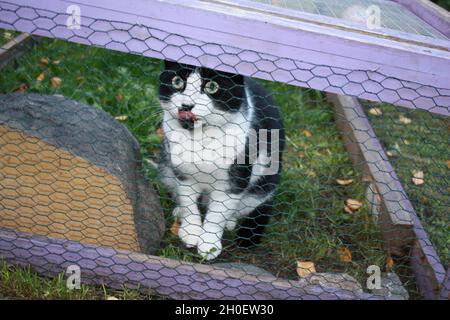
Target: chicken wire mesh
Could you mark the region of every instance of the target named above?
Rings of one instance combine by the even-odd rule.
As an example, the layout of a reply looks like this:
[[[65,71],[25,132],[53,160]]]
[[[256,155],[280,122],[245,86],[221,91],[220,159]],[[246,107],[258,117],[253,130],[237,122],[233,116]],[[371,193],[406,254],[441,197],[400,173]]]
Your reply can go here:
[[[381,20],[381,27],[388,29],[397,30],[411,34],[415,34],[444,39],[446,38],[404,7],[394,1],[376,0],[347,0],[341,1],[331,0],[285,0],[281,1],[277,0],[250,0],[253,2],[257,2],[294,11],[300,11],[344,20],[358,23],[364,26],[367,24],[367,10],[371,8],[378,8],[383,14]],[[227,2],[232,4],[232,1]]]
[[[23,264],[31,262],[42,273],[58,272],[70,265],[80,265],[83,278],[96,283],[151,288],[156,293],[178,298],[362,298],[421,298],[416,281],[408,262],[416,238],[409,232],[401,252],[396,252],[383,240],[383,222],[376,219],[376,208],[381,206],[376,192],[370,192],[373,181],[355,169],[335,121],[335,113],[323,92],[269,81],[252,81],[237,75],[241,68],[254,68],[254,76],[274,80],[282,73],[292,75],[290,83],[307,87],[322,83],[323,89],[406,105],[430,105],[429,110],[446,110],[447,91],[387,77],[377,72],[353,71],[314,65],[184,38],[159,30],[86,18],[83,32],[66,29],[66,20],[52,12],[19,7],[2,2],[1,22],[13,26],[19,21],[29,21],[29,32],[51,36],[59,30],[66,33],[65,38],[86,44],[101,42],[101,48],[41,38],[31,51],[12,61],[2,70],[0,86],[2,105],[0,109],[1,136],[0,189],[1,226],[10,241],[2,240],[2,257]],[[448,263],[448,195],[439,191],[446,187],[448,119],[429,112],[406,111],[397,107],[364,102],[364,107],[412,202],[443,262]],[[275,110],[279,110],[285,132],[269,141],[269,145],[278,140],[281,176],[277,179],[278,170],[268,175],[254,173],[248,161],[230,168],[214,160],[205,167],[201,162],[185,167],[186,160],[173,164],[174,153],[163,145],[171,131],[193,134],[195,128],[213,127],[223,134],[230,124],[246,138],[249,126],[265,129],[282,129]],[[379,267],[383,287],[367,287],[370,266]],[[217,70],[195,68],[202,54],[217,58]],[[140,54],[173,60],[173,52],[178,52],[178,64],[145,57]],[[179,144],[187,150],[193,142],[182,140]],[[217,152],[222,145],[213,143],[210,149]],[[14,37],[10,31],[3,31],[4,37]],[[108,50],[104,48],[139,54],[135,55]],[[227,212],[245,212],[241,217]],[[143,256],[134,252],[143,252],[155,256]]]

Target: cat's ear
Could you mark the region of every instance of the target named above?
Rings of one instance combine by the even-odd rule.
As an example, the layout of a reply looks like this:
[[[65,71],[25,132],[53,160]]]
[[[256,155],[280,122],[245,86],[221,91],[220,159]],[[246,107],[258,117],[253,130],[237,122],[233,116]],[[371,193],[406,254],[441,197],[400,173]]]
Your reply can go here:
[[[176,62],[167,60],[164,60],[164,66],[166,70],[176,70],[180,68],[180,64]]]
[[[231,76],[231,79],[235,85],[238,85],[243,86],[244,84],[244,76],[243,76],[239,74],[235,74]]]
[[[168,60],[166,60],[164,61],[165,65],[165,70],[169,70],[177,72],[179,71],[186,70],[193,70],[196,68],[193,66],[176,62]]]

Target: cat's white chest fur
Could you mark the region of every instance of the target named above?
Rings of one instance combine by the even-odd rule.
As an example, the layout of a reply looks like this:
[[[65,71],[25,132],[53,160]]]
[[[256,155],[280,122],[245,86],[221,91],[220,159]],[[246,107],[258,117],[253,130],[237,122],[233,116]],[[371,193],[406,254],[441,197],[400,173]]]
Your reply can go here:
[[[169,144],[171,156],[170,159],[172,166],[178,169],[181,173],[197,182],[205,185],[203,189],[213,189],[215,184],[219,184],[228,180],[228,169],[235,160],[238,155],[244,152],[247,133],[249,127],[248,123],[236,125],[231,123],[223,127],[203,127],[198,123],[194,129],[189,131],[182,128],[167,128],[166,137]],[[242,115],[236,115],[236,120],[243,117]]]

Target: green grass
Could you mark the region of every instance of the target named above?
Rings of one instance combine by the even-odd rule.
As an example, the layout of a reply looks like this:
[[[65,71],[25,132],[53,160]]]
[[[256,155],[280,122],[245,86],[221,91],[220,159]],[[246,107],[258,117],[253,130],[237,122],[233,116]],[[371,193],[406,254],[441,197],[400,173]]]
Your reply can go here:
[[[296,260],[314,261],[318,272],[346,272],[356,277],[361,283],[365,284],[367,266],[375,264],[384,267],[388,254],[384,248],[377,227],[373,224],[366,204],[356,213],[348,214],[343,211],[345,199],[352,198],[363,201],[367,185],[353,169],[334,122],[332,110],[321,93],[280,84],[264,82],[265,87],[269,89],[282,110],[288,139],[285,152],[283,178],[276,199],[278,215],[272,219],[262,245],[252,250],[240,250],[233,245],[233,232],[225,235],[223,254],[215,262],[227,261],[253,263],[279,276],[296,279]],[[26,82],[29,91],[45,94],[59,94],[105,110],[114,116],[126,115],[127,119],[123,122],[140,141],[142,154],[146,158],[156,158],[160,141],[156,131],[161,115],[157,94],[158,77],[161,69],[160,61],[127,54],[51,40],[45,40],[19,60],[4,69],[0,76],[0,92],[11,92]],[[151,166],[145,164],[144,169],[161,196],[161,201],[167,215],[167,231],[159,255],[191,262],[203,262],[194,252],[183,247],[175,235],[168,231],[172,222],[171,213],[173,203],[155,178],[157,173]],[[352,262],[342,262],[339,257],[339,251],[344,246],[352,252]],[[61,87],[52,88],[50,81],[52,77],[62,78]],[[336,183],[336,179],[354,179],[350,186],[341,186]],[[49,64],[45,66],[38,61],[44,57],[49,59]],[[36,79],[42,72],[46,76],[42,82]],[[305,129],[313,135],[305,134]]]
[[[434,0],[436,1],[432,1],[438,4],[440,6],[448,10],[450,10],[450,0]]]
[[[13,39],[13,38],[19,34],[18,32],[7,30],[0,29],[0,47],[2,46]]]
[[[66,300],[78,300],[82,299],[97,300],[105,300],[111,297],[123,300],[144,300],[161,298],[153,295],[140,293],[138,290],[133,290],[126,288],[119,290],[115,290],[101,286],[90,286],[81,284],[80,289],[68,289],[66,283],[66,276],[62,273],[53,278],[48,278],[42,277],[28,267],[15,267],[7,265],[5,262],[0,260],[0,300],[5,298],[12,299],[25,299]]]
[[[448,162],[450,158],[449,148],[450,134],[450,124],[449,119],[418,110],[410,110],[403,108],[397,108],[391,105],[383,104],[375,106],[382,110],[382,115],[378,116],[368,114],[376,134],[385,148],[390,154],[390,160],[422,223],[439,255],[444,267],[450,263],[450,223],[449,214],[450,200],[449,173],[450,169]],[[424,171],[424,185],[415,185],[412,180],[412,170]],[[411,123],[405,124],[400,121],[400,116],[411,118]],[[366,111],[370,108],[372,104],[366,103]]]

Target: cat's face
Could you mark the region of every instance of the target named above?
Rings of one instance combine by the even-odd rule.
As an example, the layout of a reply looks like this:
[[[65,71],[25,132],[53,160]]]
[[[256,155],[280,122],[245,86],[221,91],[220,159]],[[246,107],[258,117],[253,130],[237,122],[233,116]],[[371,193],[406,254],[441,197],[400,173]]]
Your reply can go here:
[[[245,99],[244,80],[242,76],[213,70],[205,68],[197,68],[193,66],[166,61],[164,70],[160,76],[160,88],[159,92],[162,108],[169,114],[171,118],[178,121],[184,129],[191,129],[198,124],[205,125],[221,126],[229,122],[233,115],[240,111]]]

